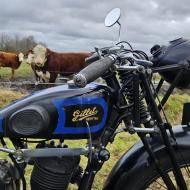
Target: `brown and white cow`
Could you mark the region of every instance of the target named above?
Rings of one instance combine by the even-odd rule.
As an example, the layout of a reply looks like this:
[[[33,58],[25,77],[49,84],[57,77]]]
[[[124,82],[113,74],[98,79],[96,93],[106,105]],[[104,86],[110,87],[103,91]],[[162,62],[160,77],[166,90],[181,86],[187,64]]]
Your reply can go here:
[[[89,57],[92,53],[60,53],[52,51],[49,49],[41,45],[37,45],[37,46],[33,48],[33,50],[28,53],[26,62],[32,65],[32,69],[35,70],[35,75],[36,75],[42,79],[43,81],[47,81],[51,83],[54,83],[59,73],[62,76],[68,76],[78,72],[85,67],[85,58]]]
[[[16,54],[14,53],[0,52],[0,67],[10,67],[12,70],[12,77],[14,77],[15,70],[19,68],[20,65],[24,59],[24,54],[22,53]]]

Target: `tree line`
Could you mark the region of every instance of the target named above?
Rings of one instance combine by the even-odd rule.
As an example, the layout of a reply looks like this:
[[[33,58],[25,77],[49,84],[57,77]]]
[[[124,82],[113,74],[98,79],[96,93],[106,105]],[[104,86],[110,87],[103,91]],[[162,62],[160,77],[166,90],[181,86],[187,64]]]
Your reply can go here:
[[[34,37],[35,36],[20,37],[16,35],[14,36],[10,36],[6,34],[1,34],[0,37],[0,51],[11,52],[17,53],[21,52],[25,53],[32,49],[32,48],[38,44],[40,44],[46,46],[46,44],[42,42],[37,42]]]

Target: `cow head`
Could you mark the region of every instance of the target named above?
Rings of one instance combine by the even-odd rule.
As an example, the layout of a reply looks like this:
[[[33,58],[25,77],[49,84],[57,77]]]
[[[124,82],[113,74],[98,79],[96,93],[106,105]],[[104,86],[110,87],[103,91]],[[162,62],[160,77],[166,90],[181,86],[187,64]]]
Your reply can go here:
[[[47,48],[41,45],[39,45],[35,46],[32,50],[31,49],[28,53],[26,62],[29,64],[38,66],[39,67],[43,67],[47,59],[46,56],[47,52]]]
[[[24,58],[24,54],[22,52],[18,54],[18,58],[20,63],[22,63],[25,59]]]
[[[34,50],[29,50],[25,56],[26,60],[26,63],[31,65],[35,65],[34,58],[35,57],[33,51]]]

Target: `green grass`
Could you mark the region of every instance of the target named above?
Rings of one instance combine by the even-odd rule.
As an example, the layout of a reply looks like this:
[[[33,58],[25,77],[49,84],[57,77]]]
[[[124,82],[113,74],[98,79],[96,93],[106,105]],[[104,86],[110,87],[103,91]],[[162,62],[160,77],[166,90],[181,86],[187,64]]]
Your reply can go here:
[[[27,64],[23,62],[17,70],[15,70],[15,74],[14,78],[16,79],[21,78],[29,78],[33,77],[33,72],[30,65]],[[10,79],[11,77],[11,68],[7,67],[1,67],[0,70],[0,77],[6,79]]]
[[[98,190],[102,189],[104,182],[106,179],[111,170],[114,165],[123,154],[128,149],[139,139],[136,135],[131,135],[124,133],[117,135],[113,144],[109,144],[108,147],[109,152],[110,150],[111,156],[110,160],[105,163],[103,167],[98,173],[96,176],[95,181],[93,185],[93,190]],[[181,116],[182,106],[184,102],[189,102],[190,100],[190,96],[186,94],[182,95],[176,94],[172,95],[165,107],[165,110],[168,115],[169,120],[173,123],[177,123],[176,124],[181,122]],[[4,89],[0,91],[0,107],[2,107],[7,104],[11,101],[18,99],[26,95],[18,92],[12,92]],[[74,147],[86,146],[85,145],[86,141],[85,140],[75,141],[71,141],[67,140],[66,143],[71,145],[69,146]],[[32,168],[31,166],[30,166],[26,168],[26,178],[28,185],[28,190],[30,189],[29,187],[29,183],[30,175]],[[87,158],[82,158],[82,163],[80,165],[85,166]],[[76,187],[72,185],[71,185],[69,189],[71,190],[76,189]],[[0,153],[0,157],[2,157],[6,158],[6,156],[4,153]],[[7,142],[9,147],[12,147],[10,142],[6,139]]]
[[[179,124],[181,123],[183,107],[183,104],[187,102],[190,102],[190,95],[186,94],[173,94],[175,95],[171,95],[168,102],[166,104],[164,108],[165,112],[168,117],[169,121],[173,124]]]
[[[161,78],[161,76],[157,73],[155,74],[153,74],[153,79],[152,77],[153,81],[157,81],[158,82]]]

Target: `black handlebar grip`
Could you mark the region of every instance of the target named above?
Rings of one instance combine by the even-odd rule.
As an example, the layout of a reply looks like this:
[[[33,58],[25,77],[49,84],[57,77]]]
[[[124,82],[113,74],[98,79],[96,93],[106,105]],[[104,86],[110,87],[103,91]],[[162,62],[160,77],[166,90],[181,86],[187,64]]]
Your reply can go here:
[[[98,53],[93,53],[91,56],[86,58],[85,61],[86,64],[89,64],[98,60],[99,60],[99,56]]]
[[[108,69],[112,66],[116,59],[116,56],[112,55],[111,55],[107,57],[106,57],[95,62],[86,67],[78,73],[79,74],[74,75],[73,80],[76,86],[80,87],[84,87],[89,83],[93,81],[104,74]]]

